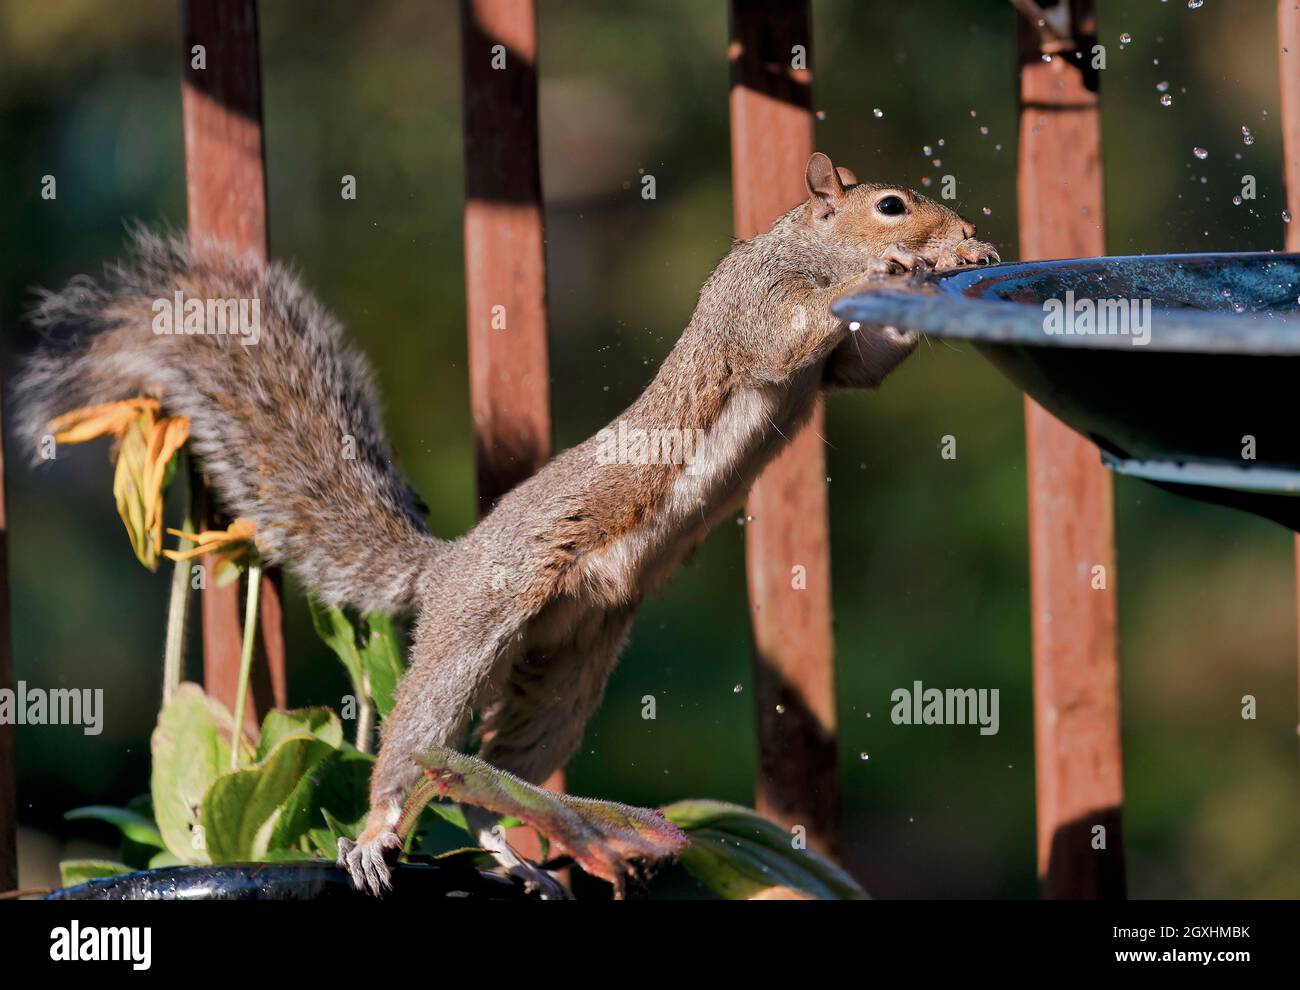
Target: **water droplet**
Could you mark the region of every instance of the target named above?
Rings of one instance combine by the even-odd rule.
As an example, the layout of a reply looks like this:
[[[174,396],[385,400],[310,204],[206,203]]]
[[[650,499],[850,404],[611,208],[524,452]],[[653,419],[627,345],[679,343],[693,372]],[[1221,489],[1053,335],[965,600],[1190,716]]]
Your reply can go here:
[[[1045,53],[1041,56],[1041,60],[1045,63],[1049,63],[1053,60],[1051,54]]]
[[[938,139],[937,143],[939,147],[943,147],[945,144],[945,139],[941,138],[939,139]]]
[[[849,324],[849,330],[855,332],[860,329],[861,324],[857,321],[851,321]]]
[[[861,761],[869,761],[869,754],[865,752],[861,752],[859,757]]]
[[[1289,224],[1291,221],[1291,215],[1287,209],[1282,212],[1282,219],[1284,223]]]
[[[1156,84],[1157,91],[1162,93],[1167,91],[1169,87],[1168,81],[1162,81]]]
[[[990,216],[992,212],[989,207],[986,206],[981,209],[984,216]]]
[[[826,111],[822,110],[817,110],[815,116],[818,121],[823,121],[827,119],[827,115]]]
[[[1196,146],[1193,150],[1193,154],[1197,159],[1204,160],[1208,157],[1208,152],[1204,149]]]
[[[941,159],[935,157],[932,161],[932,166],[936,168],[941,167],[942,163]]]
[[[737,683],[733,688],[733,694],[739,694],[743,692],[743,685]]]
[[[979,133],[983,136],[987,136],[989,133],[989,128],[986,126],[981,126],[979,129]]]
[[[1120,40],[1121,44],[1128,44],[1132,42],[1132,36],[1128,32],[1124,32],[1120,34]]]
[[[1239,206],[1243,203],[1242,199],[1240,195],[1235,195],[1232,200],[1234,206]]]
[[[929,145],[925,145],[922,149],[924,155],[928,157],[933,154],[933,148]]]
[[[1173,101],[1171,96],[1167,93],[1160,96],[1159,101],[1162,106],[1168,107],[1172,105]]]
[[[1188,9],[1194,10],[1200,8],[1203,4],[1204,0],[1187,0]]]
[[[1232,308],[1235,313],[1240,313],[1244,312],[1245,308],[1243,304],[1239,302],[1233,304]]]
[[[1241,128],[1241,132],[1243,136],[1243,143],[1247,145],[1253,145],[1255,139],[1248,126],[1243,125]]]
[[[781,715],[785,714],[786,709],[783,704],[777,704],[775,707],[776,714]]]
[[[880,108],[874,108],[872,113],[875,118],[883,118],[884,114]]]

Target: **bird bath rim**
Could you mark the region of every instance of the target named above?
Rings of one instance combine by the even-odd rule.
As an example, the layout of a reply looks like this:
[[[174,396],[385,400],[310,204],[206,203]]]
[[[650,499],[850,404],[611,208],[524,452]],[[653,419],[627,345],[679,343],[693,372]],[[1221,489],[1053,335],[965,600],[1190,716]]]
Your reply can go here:
[[[898,277],[863,286],[863,291],[839,298],[831,308],[840,319],[873,324],[894,325],[940,337],[990,343],[1114,350],[1133,349],[1186,353],[1300,355],[1300,254],[1277,252],[1230,252],[1222,253],[1134,255],[1007,263],[912,276],[900,287]],[[1183,278],[1191,288],[1198,282],[1223,282],[1268,270],[1271,262],[1284,270],[1289,288],[1268,299],[1255,298],[1244,312],[1233,312],[1223,295],[1223,308],[1212,309],[1152,304],[1150,340],[1140,345],[1132,337],[1110,334],[1049,334],[1045,329],[1044,300],[1057,297],[1035,288],[1049,278],[1073,276],[1076,281],[1090,274],[1146,274],[1166,282],[1144,286],[1150,292],[1102,292],[1089,297],[1074,290],[1075,298],[1167,299],[1171,279]],[[1019,288],[1027,298],[1019,301],[1005,297]]]

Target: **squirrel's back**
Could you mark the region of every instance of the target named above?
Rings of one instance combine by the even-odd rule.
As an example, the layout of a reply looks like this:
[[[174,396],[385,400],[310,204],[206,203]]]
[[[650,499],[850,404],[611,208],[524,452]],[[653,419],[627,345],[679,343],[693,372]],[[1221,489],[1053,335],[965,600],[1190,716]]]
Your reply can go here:
[[[289,565],[321,600],[380,612],[410,606],[442,543],[426,533],[418,500],[394,464],[367,362],[343,343],[341,327],[286,268],[205,245],[196,251],[181,237],[161,237],[142,230],[134,233],[127,260],[107,269],[102,281],[80,276],[58,292],[43,292],[31,320],[51,341],[25,364],[16,382],[17,430],[35,453],[53,417],[80,407],[146,395],[159,399],[165,413],[189,417],[192,450],[226,514],[254,520],[258,546],[269,563]],[[243,320],[222,333],[205,321],[215,314]],[[184,303],[193,299],[198,332],[185,333]]]

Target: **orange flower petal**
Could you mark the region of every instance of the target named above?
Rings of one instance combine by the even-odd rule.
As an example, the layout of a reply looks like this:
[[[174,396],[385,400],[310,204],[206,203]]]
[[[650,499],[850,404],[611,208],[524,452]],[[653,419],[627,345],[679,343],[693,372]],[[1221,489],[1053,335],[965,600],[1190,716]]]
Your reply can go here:
[[[58,443],[78,443],[106,435],[120,437],[141,413],[147,412],[156,415],[160,407],[157,400],[141,397],[101,404],[70,411],[50,421],[49,428]]]
[[[167,532],[178,537],[194,541],[196,546],[185,550],[163,550],[164,555],[175,561],[185,561],[204,554],[214,553],[224,557],[245,549],[255,549],[254,536],[257,526],[252,520],[241,517],[235,520],[224,530],[207,530],[197,533],[189,533],[169,528]]]

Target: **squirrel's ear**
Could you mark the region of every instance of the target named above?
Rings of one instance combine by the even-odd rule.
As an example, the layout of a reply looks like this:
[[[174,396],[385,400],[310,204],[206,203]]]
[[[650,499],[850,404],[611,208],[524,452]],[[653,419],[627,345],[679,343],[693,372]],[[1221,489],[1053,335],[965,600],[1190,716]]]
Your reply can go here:
[[[821,218],[827,217],[835,213],[845,192],[841,178],[829,157],[817,151],[809,159],[805,175],[807,187]]]
[[[836,171],[842,183],[846,186],[859,185],[859,181],[854,172],[846,167],[838,166]]]

